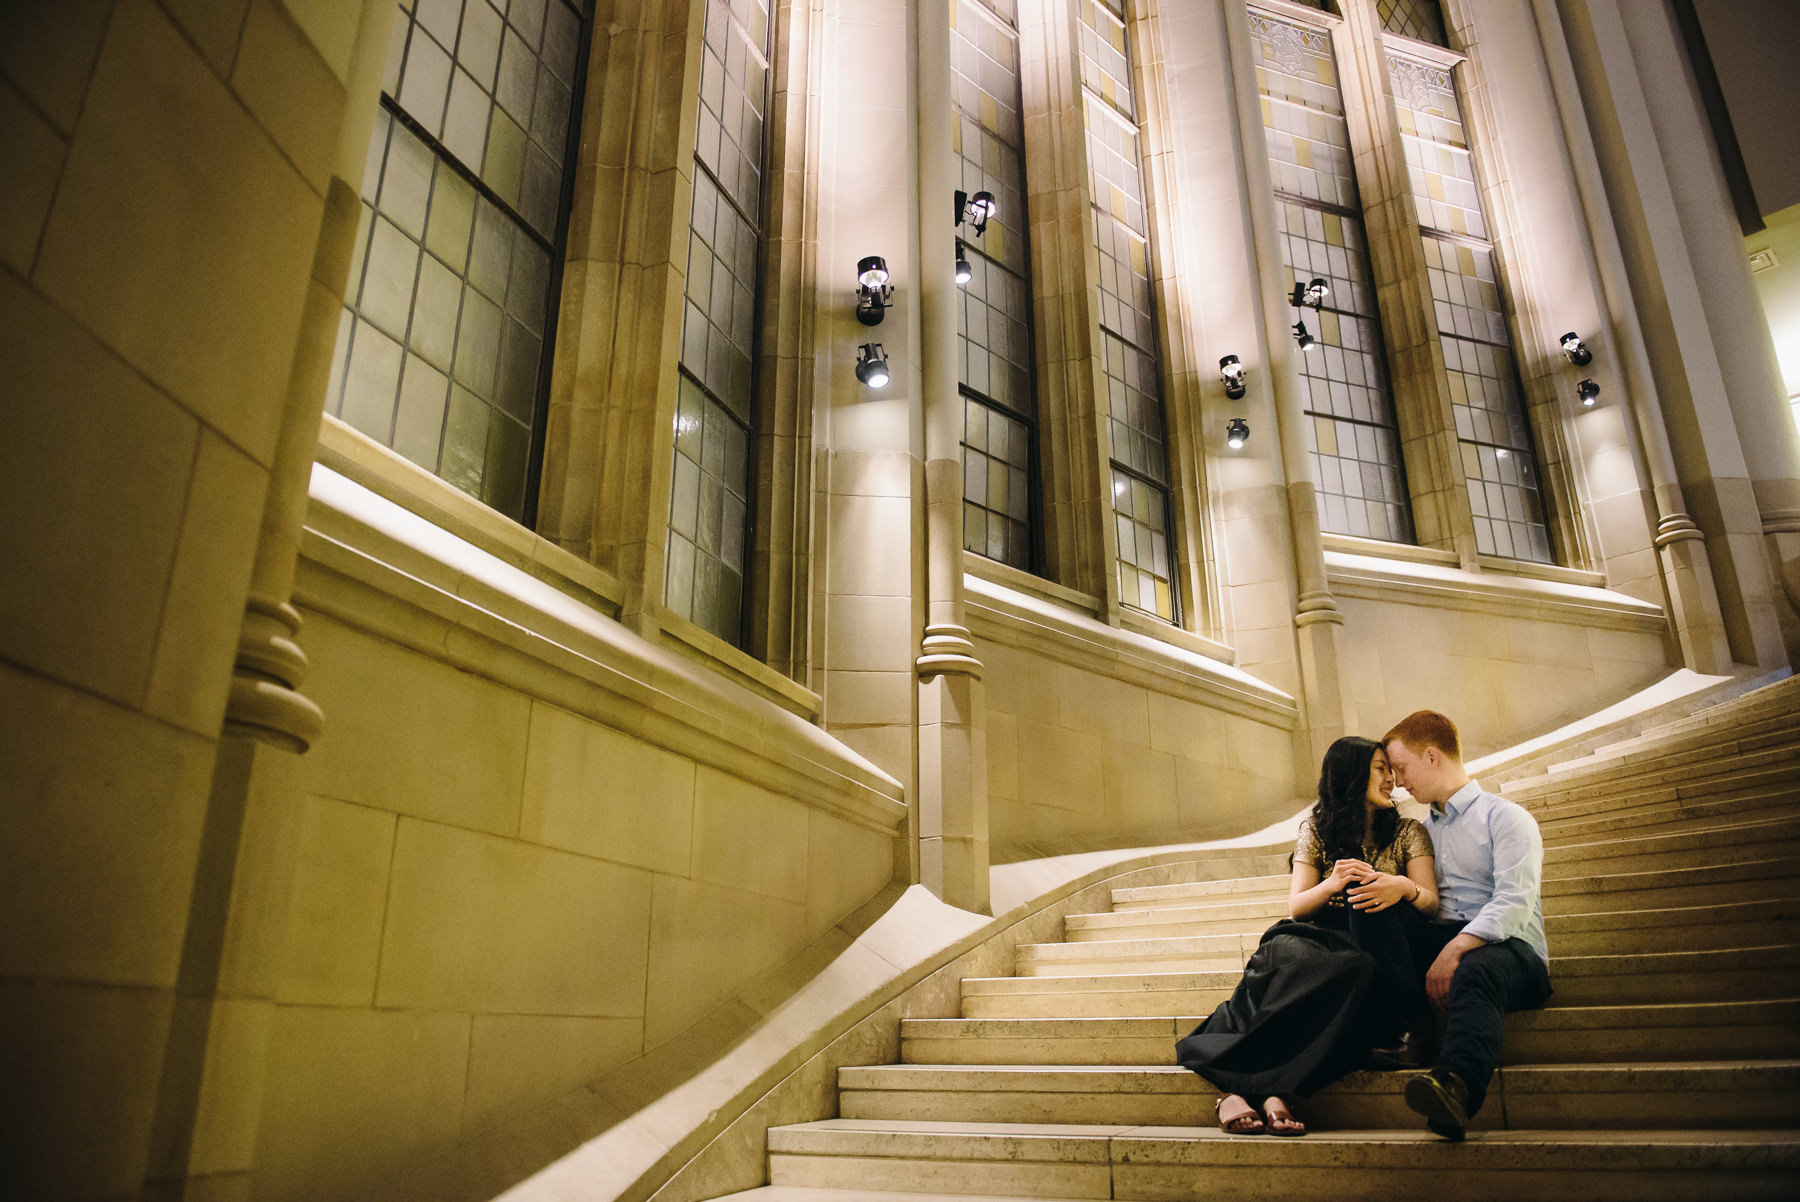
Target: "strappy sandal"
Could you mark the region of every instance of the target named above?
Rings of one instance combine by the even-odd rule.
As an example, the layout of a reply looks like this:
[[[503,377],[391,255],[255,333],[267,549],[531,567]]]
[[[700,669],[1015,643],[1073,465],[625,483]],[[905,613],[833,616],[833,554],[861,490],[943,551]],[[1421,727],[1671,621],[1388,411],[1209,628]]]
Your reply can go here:
[[[1306,1125],[1295,1117],[1290,1107],[1278,1097],[1272,1097],[1264,1100],[1262,1111],[1265,1121],[1265,1129],[1269,1134],[1282,1137],[1304,1136],[1307,1132]],[[1284,1113],[1278,1116],[1271,1108],[1271,1103],[1278,1104]]]
[[[1266,1130],[1263,1118],[1258,1108],[1239,1095],[1216,1096],[1214,1104],[1215,1118],[1220,1129],[1227,1134],[1243,1134],[1248,1135],[1263,1134]],[[1229,1097],[1235,1097],[1246,1106],[1246,1111],[1228,1120],[1222,1117],[1222,1104]],[[1252,1126],[1239,1125],[1246,1123],[1255,1124]]]

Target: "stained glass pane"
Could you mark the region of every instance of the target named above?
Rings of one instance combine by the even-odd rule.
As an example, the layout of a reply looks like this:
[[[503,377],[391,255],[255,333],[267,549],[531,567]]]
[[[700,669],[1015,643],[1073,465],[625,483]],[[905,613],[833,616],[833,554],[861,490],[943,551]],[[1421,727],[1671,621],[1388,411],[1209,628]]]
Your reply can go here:
[[[1479,550],[1485,554],[1548,562],[1552,557],[1532,443],[1486,219],[1483,212],[1454,79],[1447,69],[1390,54],[1386,62],[1406,151],[1410,181],[1420,219],[1422,244]]]
[[[754,375],[756,317],[766,136],[768,9],[760,0],[709,0],[703,33],[700,100],[682,332],[680,396],[676,427],[664,603],[670,610],[731,643],[740,641],[749,513],[749,465],[755,418]]]
[[[1377,0],[1377,13],[1384,30],[1441,46],[1448,46],[1442,13],[1438,0]]]
[[[515,1],[508,17],[504,0],[422,0],[396,14],[395,42],[362,185],[363,208],[328,402],[329,411],[516,520],[524,515],[531,428],[543,382],[544,341],[548,336],[553,247],[563,175],[531,137],[554,138],[560,163],[572,113],[567,86],[538,95],[538,52],[547,24],[570,42],[557,48],[559,69],[574,74],[582,16],[568,0]],[[496,121],[509,125],[517,154],[509,167],[489,130]],[[505,104],[526,105],[520,123],[507,116]]]
[[[1413,540],[1393,403],[1387,380],[1373,279],[1350,154],[1348,131],[1328,34],[1253,11],[1251,24],[1271,171],[1275,186],[1283,260],[1296,284],[1323,278],[1330,289],[1320,309],[1296,309],[1314,343],[1301,356],[1309,446],[1318,483],[1321,524],[1326,531],[1400,542]]]

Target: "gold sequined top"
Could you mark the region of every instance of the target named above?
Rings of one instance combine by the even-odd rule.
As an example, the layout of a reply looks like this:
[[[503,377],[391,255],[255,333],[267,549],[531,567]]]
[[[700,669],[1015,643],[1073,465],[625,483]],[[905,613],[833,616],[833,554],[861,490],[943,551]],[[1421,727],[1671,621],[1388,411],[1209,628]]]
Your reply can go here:
[[[1394,838],[1387,846],[1376,849],[1366,845],[1361,848],[1361,858],[1379,872],[1396,875],[1405,875],[1407,864],[1415,857],[1433,857],[1434,851],[1429,832],[1418,820],[1401,817]],[[1329,874],[1331,866],[1309,816],[1300,824],[1293,862],[1314,865],[1323,877]],[[1346,905],[1345,892],[1332,895],[1327,904],[1332,907],[1342,908]]]

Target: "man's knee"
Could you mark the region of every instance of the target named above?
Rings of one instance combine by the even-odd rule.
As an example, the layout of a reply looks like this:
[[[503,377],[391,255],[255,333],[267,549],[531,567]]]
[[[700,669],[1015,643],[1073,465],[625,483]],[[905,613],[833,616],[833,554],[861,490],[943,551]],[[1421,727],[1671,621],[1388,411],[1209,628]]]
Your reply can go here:
[[[1472,950],[1464,955],[1452,980],[1451,992],[1453,997],[1460,993],[1474,993],[1502,1004],[1509,994],[1517,966],[1503,948],[1490,945]]]

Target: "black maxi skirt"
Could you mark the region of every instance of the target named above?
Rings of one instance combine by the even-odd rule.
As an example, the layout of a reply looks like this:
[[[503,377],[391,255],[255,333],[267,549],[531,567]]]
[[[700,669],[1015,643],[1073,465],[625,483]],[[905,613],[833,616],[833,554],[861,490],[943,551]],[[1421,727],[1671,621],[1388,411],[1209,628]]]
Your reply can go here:
[[[1222,1091],[1252,1098],[1305,1096],[1361,1067],[1377,1034],[1377,961],[1346,931],[1301,921],[1282,920],[1266,931],[1234,992],[1195,1031],[1177,1043],[1177,1060]]]

